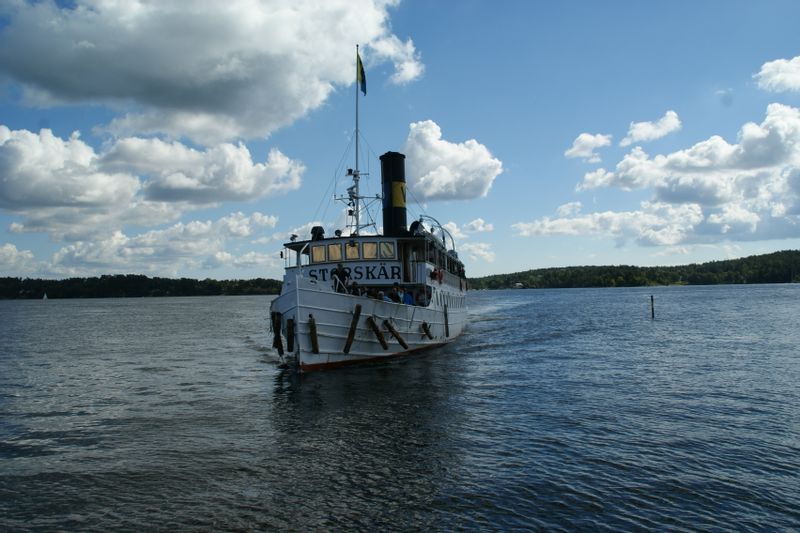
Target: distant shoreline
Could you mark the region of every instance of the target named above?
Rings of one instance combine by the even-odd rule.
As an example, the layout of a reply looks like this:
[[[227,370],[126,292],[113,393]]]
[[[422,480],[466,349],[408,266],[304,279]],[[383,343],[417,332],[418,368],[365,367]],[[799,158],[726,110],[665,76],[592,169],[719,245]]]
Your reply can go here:
[[[614,266],[579,266],[535,269],[523,272],[487,276],[470,280],[470,289],[547,288],[635,287],[642,286],[744,284],[800,283],[800,250],[787,250],[737,259],[668,267],[641,267],[624,265]]]
[[[800,250],[787,250],[737,259],[669,267],[605,266],[581,266],[545,268],[507,274],[501,274],[469,279],[469,289],[558,288],[582,288],[693,285],[800,283]],[[59,298],[126,298],[180,296],[254,295],[275,295],[280,293],[282,281],[262,278],[246,280],[199,280],[187,278],[151,278],[143,275],[121,274],[86,278],[72,278],[57,280],[6,277],[0,278],[0,299],[42,299],[46,294],[48,299]]]
[[[97,277],[56,280],[0,277],[0,299],[42,299],[46,295],[48,299],[77,298],[129,298],[183,296],[252,295],[272,295],[279,294],[282,282],[278,280],[259,278],[248,280],[199,280],[187,278],[173,279],[127,274],[129,275],[106,275]]]

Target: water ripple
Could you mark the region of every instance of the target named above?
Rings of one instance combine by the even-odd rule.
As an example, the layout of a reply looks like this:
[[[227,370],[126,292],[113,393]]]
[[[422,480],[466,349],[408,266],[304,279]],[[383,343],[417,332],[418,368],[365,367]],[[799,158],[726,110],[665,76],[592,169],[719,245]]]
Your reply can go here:
[[[267,297],[24,302],[0,302],[0,330],[12,331],[0,352],[0,530],[144,530],[443,531],[797,530],[800,526],[800,425],[798,289],[790,286],[486,292],[470,294],[470,325],[462,338],[447,347],[408,359],[299,378],[277,367],[268,336]],[[656,294],[657,320],[649,320],[649,294]]]

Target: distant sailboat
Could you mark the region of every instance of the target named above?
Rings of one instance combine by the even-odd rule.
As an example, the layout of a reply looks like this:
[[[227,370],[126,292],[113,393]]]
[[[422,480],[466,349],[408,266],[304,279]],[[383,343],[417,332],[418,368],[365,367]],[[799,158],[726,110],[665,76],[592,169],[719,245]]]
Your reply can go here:
[[[45,300],[49,299],[48,298],[47,293],[45,292],[42,299]]]

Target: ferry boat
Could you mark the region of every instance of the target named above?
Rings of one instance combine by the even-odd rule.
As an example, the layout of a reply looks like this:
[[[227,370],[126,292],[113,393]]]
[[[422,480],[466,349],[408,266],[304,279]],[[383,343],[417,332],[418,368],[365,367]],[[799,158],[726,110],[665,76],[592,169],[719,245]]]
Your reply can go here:
[[[300,241],[295,235],[284,246],[285,270],[281,294],[271,303],[270,311],[273,346],[281,356],[293,357],[297,371],[308,372],[400,356],[450,343],[461,334],[465,326],[467,311],[466,297],[467,287],[464,265],[458,256],[452,236],[434,217],[423,215],[407,225],[405,155],[390,151],[380,157],[382,197],[365,197],[359,192],[361,173],[357,168],[346,171],[352,182],[346,194],[336,198],[347,204],[347,227],[327,237],[322,226],[313,227],[309,238]],[[369,207],[376,200],[382,200],[383,233],[379,234],[374,223],[361,223],[370,219]],[[356,118],[355,161],[358,168],[358,122]],[[358,86],[356,96],[356,117],[358,113]],[[357,52],[357,68],[361,66]]]

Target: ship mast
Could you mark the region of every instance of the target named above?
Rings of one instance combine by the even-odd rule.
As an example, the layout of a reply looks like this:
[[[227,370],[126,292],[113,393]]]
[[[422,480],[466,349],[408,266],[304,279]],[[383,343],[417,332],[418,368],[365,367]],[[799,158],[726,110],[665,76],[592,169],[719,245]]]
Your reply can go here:
[[[359,53],[359,48],[357,44],[356,49],[356,74],[355,141],[355,167],[347,169],[347,176],[351,177],[353,184],[347,188],[347,196],[338,197],[335,199],[348,203],[348,225],[351,235],[357,236],[363,228],[367,228],[374,225],[374,222],[361,223],[362,213],[362,201],[368,199],[360,194],[360,179],[362,174],[359,168],[359,147],[360,140],[359,117],[359,91],[366,93],[366,84],[364,68]],[[363,209],[368,217],[371,218],[368,203],[364,202]]]
[[[352,191],[349,190],[350,196],[354,201],[354,206],[355,234],[357,235],[361,229],[360,222],[360,204],[359,183],[360,179],[359,162],[359,93],[361,88],[360,83],[362,79],[362,66],[359,51],[359,46],[357,43],[356,48],[356,75],[355,94],[356,98],[355,107],[355,167],[352,171],[352,176],[353,182]]]

